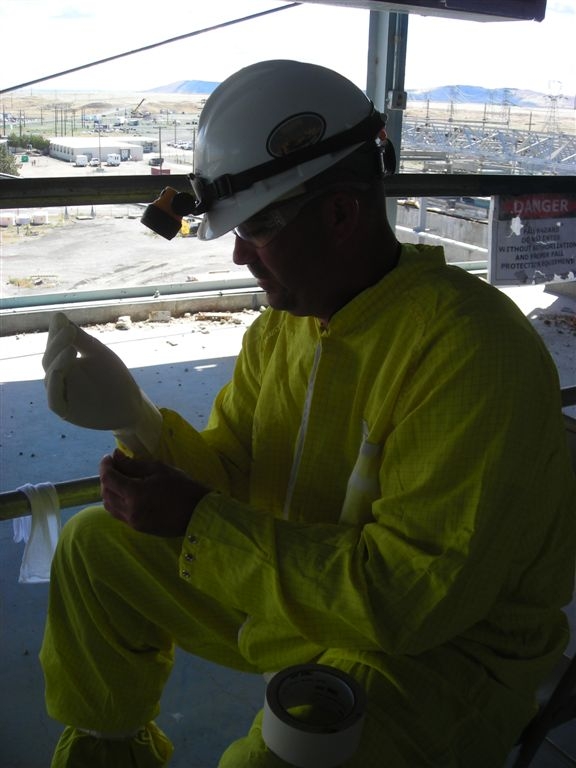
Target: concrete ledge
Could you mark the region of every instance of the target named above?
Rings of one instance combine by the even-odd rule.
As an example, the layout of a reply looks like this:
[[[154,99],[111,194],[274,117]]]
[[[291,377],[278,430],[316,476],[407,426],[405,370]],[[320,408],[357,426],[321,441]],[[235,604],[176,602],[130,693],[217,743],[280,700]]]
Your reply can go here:
[[[116,299],[86,302],[54,304],[0,311],[0,336],[7,336],[38,331],[47,331],[52,314],[57,311],[63,311],[74,322],[81,325],[115,322],[120,316],[129,315],[133,321],[147,320],[152,312],[167,311],[174,317],[180,316],[188,312],[193,313],[207,311],[240,311],[244,309],[257,309],[268,304],[265,292],[252,288],[245,289],[188,294],[177,294],[155,298],[129,299]]]
[[[568,297],[576,301],[576,280],[567,281],[561,282],[558,281],[546,284],[546,291],[555,295]]]

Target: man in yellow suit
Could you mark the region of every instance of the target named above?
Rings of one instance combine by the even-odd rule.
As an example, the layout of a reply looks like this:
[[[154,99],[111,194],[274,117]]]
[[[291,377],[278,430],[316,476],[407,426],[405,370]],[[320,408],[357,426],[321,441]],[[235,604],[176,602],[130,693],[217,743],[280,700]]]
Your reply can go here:
[[[354,677],[367,693],[367,712],[361,742],[349,768],[497,768],[535,710],[534,693],[567,644],[568,630],[562,608],[572,597],[576,540],[576,485],[567,454],[556,369],[539,336],[512,302],[482,280],[446,263],[441,248],[399,244],[387,220],[383,119],[359,88],[329,69],[291,61],[269,61],[244,68],[220,85],[208,100],[200,119],[193,187],[202,221],[198,236],[207,240],[235,230],[234,262],[246,265],[266,292],[270,306],[247,331],[231,382],[217,395],[207,427],[199,433],[174,412],[152,405],[115,354],[59,314],[53,320],[44,361],[49,407],[76,425],[113,430],[121,449],[101,461],[103,506],[84,510],[65,525],[53,565],[49,612],[42,654],[49,714],[66,725],[53,759],[53,768],[149,768],[168,764],[172,745],[153,723],[176,645],[200,657],[247,672],[270,673],[307,661],[330,665]],[[285,765],[263,742],[259,714],[247,736],[224,751],[219,768],[266,768]]]

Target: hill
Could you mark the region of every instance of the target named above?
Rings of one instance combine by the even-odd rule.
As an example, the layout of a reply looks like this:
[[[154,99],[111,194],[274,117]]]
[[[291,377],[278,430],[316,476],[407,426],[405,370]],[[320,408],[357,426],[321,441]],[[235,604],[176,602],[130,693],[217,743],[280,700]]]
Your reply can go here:
[[[554,97],[559,108],[573,108],[573,99],[563,95],[550,95],[535,91],[512,88],[504,88],[490,89],[478,86],[464,85],[446,85],[430,89],[424,89],[408,90],[408,100],[471,104],[494,104],[528,108],[545,108],[551,105]]]
[[[426,101],[448,103],[506,105],[527,108],[545,108],[550,106],[554,99],[558,108],[570,109],[574,108],[574,97],[563,95],[552,95],[534,91],[512,88],[502,88],[490,89],[479,86],[465,85],[446,85],[428,89],[414,89],[408,91],[408,99],[415,101]],[[198,80],[183,80],[159,86],[148,91],[152,93],[209,94],[218,86],[218,82]]]
[[[198,80],[183,80],[156,87],[149,90],[150,93],[170,93],[193,94],[202,94],[209,95],[220,84],[216,82]]]

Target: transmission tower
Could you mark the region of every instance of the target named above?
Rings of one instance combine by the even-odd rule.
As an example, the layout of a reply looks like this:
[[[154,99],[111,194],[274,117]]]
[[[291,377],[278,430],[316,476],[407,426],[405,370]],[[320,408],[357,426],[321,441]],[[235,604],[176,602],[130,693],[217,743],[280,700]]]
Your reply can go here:
[[[558,106],[559,102],[563,97],[561,90],[562,84],[558,81],[549,82],[550,92],[546,97],[548,104],[544,127],[544,132],[557,135],[560,133],[560,127],[558,119]]]

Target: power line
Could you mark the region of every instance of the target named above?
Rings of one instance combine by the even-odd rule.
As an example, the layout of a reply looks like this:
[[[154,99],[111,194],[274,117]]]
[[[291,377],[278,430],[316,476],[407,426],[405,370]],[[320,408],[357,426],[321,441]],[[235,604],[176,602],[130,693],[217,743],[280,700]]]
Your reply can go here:
[[[165,40],[102,59],[29,81],[0,90],[0,95],[27,87],[42,82],[85,69],[139,53],[158,47],[229,26],[247,21],[263,16],[274,13],[301,5],[301,2],[294,2],[282,6],[218,24]]]

